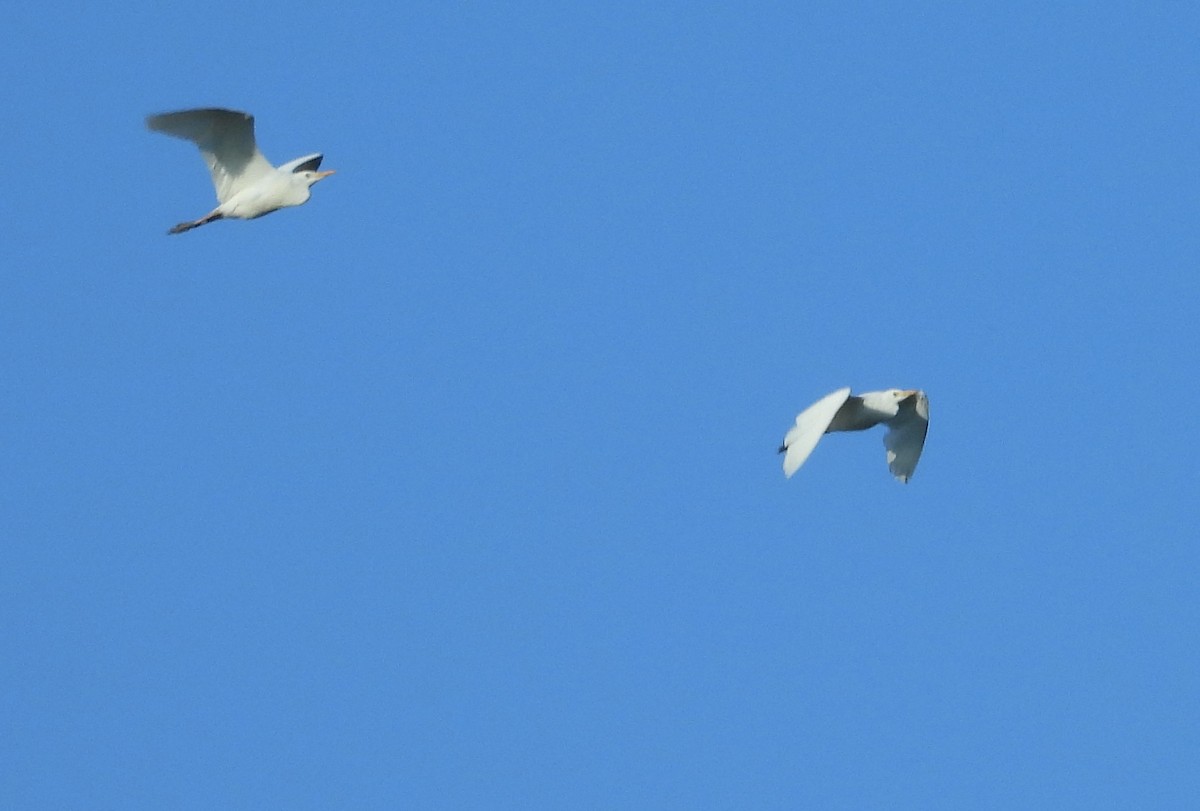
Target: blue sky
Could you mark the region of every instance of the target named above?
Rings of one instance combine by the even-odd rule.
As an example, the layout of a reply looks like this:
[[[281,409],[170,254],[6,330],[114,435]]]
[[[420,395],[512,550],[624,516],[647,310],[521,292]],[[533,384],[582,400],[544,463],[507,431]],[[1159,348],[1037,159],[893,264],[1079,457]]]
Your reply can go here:
[[[1200,804],[1200,668],[1195,427],[1200,176],[1200,14],[1187,4],[614,3],[582,8],[563,3],[193,6],[131,3],[119,10],[9,9],[0,54],[5,73],[0,255],[0,529],[1,805],[6,808],[1183,808]],[[166,237],[167,227],[210,210],[213,189],[191,145],[145,131],[146,113],[220,105],[255,113],[261,149],[276,163],[317,150],[336,171],[302,208]],[[790,482],[774,450],[798,410],[839,386],[924,388],[933,412],[924,458],[907,487],[887,475],[880,433],[829,436]]]

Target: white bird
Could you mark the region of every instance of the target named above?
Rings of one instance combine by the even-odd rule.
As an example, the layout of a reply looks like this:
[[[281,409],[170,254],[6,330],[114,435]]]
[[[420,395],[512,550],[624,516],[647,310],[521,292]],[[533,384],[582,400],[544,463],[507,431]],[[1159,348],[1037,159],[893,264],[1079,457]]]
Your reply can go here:
[[[928,400],[923,391],[893,389],[850,396],[850,388],[846,387],[827,395],[799,414],[794,425],[787,433],[779,452],[784,453],[783,470],[789,479],[809,456],[822,436],[829,432],[866,430],[883,422],[887,427],[884,442],[890,472],[899,480],[906,483],[913,474],[923,448],[928,426]]]
[[[220,205],[204,217],[175,225],[168,233],[180,233],[222,218],[254,219],[284,207],[301,205],[311,197],[310,187],[335,171],[317,171],[323,156],[319,153],[309,154],[275,168],[257,148],[254,133],[254,117],[246,113],[223,109],[205,108],[147,116],[146,123],[149,129],[194,142],[199,148],[209,168]]]

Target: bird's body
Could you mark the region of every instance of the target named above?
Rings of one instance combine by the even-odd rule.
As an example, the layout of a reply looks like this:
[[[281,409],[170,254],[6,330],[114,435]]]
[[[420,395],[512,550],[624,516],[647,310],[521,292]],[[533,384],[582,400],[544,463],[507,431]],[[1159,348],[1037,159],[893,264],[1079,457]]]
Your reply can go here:
[[[882,423],[888,427],[884,440],[890,472],[903,483],[912,476],[921,453],[928,427],[928,399],[922,391],[893,389],[852,396],[848,387],[829,394],[799,414],[793,427],[787,434],[779,451],[785,454],[783,468],[786,476],[791,477],[807,458],[825,433],[866,430]]]
[[[246,113],[223,109],[205,108],[149,116],[146,121],[148,129],[192,141],[199,148],[210,170],[219,205],[202,218],[176,225],[168,233],[179,233],[222,218],[254,219],[284,207],[301,205],[311,197],[311,185],[335,172],[318,170],[323,155],[314,153],[274,168],[257,147],[254,134],[254,118]]]

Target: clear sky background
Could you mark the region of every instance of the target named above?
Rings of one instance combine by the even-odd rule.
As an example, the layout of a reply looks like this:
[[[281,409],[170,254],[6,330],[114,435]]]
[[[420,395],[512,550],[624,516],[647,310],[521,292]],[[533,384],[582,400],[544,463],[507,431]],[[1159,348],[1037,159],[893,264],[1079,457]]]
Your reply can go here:
[[[1200,14],[1191,3],[642,3],[131,4],[81,10],[26,3],[5,10],[0,241],[0,808],[408,808],[1021,809],[1200,808],[1200,626],[1197,480]],[[218,105],[254,112],[261,149],[276,163],[318,150],[336,171],[303,207],[168,237],[166,229],[215,205],[207,172],[192,145],[144,130],[146,113]],[[775,449],[800,408],[842,386],[924,388],[933,412],[924,458],[908,486],[887,475],[880,431],[827,437],[795,478],[785,481]]]

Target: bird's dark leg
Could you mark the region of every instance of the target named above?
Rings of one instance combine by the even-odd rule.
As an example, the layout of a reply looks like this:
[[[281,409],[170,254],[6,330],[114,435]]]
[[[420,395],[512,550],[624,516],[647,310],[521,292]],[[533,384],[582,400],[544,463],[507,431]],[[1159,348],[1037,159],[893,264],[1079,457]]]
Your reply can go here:
[[[167,233],[172,234],[182,233],[205,224],[223,218],[223,215],[218,211],[214,211],[209,214],[197,220],[180,223],[170,229]]]

